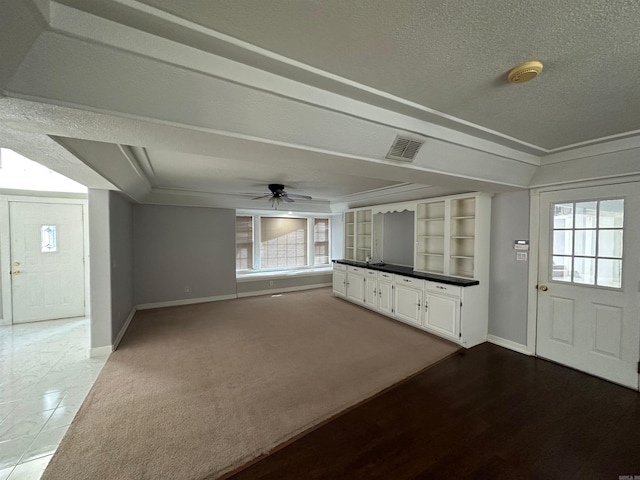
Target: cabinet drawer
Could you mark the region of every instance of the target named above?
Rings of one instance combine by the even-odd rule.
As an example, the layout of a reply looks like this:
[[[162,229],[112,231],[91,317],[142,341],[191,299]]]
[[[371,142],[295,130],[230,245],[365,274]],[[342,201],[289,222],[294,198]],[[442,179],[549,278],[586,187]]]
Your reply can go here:
[[[425,281],[425,288],[426,290],[434,293],[438,293],[461,297],[462,293],[462,287],[451,285],[430,281]]]
[[[378,279],[385,281],[389,281],[389,282],[393,281],[393,279],[394,275],[390,273],[379,271],[378,270],[377,275]]]
[[[342,264],[334,263],[333,266],[333,270],[342,271],[346,271],[347,267],[346,265]]]
[[[365,269],[364,269],[360,267],[349,266],[348,268],[348,272],[357,273],[361,275],[363,275]]]
[[[365,276],[368,278],[376,278],[378,272],[377,272],[374,270],[365,269]]]
[[[395,283],[410,286],[417,289],[424,289],[424,282],[423,280],[410,277],[400,276],[402,275],[395,275]]]

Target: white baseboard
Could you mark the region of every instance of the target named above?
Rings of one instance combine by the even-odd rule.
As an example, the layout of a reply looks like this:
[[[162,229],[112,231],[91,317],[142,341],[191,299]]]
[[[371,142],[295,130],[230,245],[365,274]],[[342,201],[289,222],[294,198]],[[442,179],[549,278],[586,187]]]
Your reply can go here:
[[[114,342],[113,347],[113,351],[114,351],[118,348],[119,344],[127,330],[138,308],[134,306],[127,318],[125,322],[119,332]]]
[[[170,301],[152,303],[142,304],[137,305],[137,310],[144,310],[149,309],[166,307],[187,305],[217,301],[233,299],[237,298],[236,294],[225,295],[208,297]]]
[[[320,288],[330,286],[333,284],[331,283],[322,283],[324,284],[319,284],[299,286],[285,287],[256,291],[238,293],[237,296],[238,298],[263,295],[283,293],[306,290]]]
[[[109,355],[114,349],[113,345],[107,345],[105,346],[93,348],[90,349],[90,356],[93,357],[97,357],[102,356]]]
[[[489,334],[487,337],[487,341],[494,344],[529,356],[534,355],[534,353],[528,349],[527,345],[520,344],[516,342],[499,337]]]

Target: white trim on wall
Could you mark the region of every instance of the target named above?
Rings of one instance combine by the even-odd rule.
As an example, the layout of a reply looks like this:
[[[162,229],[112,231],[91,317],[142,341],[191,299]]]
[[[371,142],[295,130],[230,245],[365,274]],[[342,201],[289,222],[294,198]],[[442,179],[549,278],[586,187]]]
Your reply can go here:
[[[125,322],[119,332],[114,342],[113,347],[113,352],[117,349],[121,341],[137,311],[137,307],[134,306],[127,318]]]
[[[97,357],[101,356],[108,355],[113,352],[113,345],[107,345],[105,346],[98,347],[92,348],[90,350],[90,356],[93,357]]]
[[[158,302],[152,303],[140,304],[136,306],[137,310],[142,310],[174,306],[178,306],[195,304],[234,299],[238,298],[236,294],[229,294],[225,295],[178,300]]]
[[[489,334],[487,335],[487,341],[491,343],[523,354],[532,356],[536,354],[526,345],[523,345],[519,343],[506,339]]]

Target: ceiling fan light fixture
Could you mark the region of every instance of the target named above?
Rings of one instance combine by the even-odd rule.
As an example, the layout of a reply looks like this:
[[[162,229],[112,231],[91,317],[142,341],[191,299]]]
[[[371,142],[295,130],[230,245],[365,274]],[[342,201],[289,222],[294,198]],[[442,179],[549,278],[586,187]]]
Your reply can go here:
[[[517,66],[510,70],[507,77],[509,82],[518,84],[527,82],[537,77],[541,72],[543,68],[542,62],[538,61],[529,61]]]

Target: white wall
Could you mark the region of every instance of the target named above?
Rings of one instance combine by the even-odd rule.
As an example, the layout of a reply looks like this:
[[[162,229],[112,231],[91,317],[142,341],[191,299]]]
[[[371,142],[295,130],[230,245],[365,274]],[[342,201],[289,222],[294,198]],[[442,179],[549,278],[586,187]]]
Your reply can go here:
[[[529,239],[529,191],[520,191],[500,194],[493,197],[492,201],[490,263],[489,326],[489,334],[523,345],[527,345],[527,303],[528,281],[528,262],[516,261],[516,252],[513,247],[514,240]]]
[[[136,305],[231,295],[236,294],[235,267],[235,210],[210,208],[143,205],[133,206],[134,298]]]
[[[109,207],[109,190],[89,189],[88,195],[89,223],[90,285],[91,311],[91,348],[105,347],[112,345],[111,289],[110,232]]]

